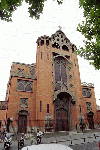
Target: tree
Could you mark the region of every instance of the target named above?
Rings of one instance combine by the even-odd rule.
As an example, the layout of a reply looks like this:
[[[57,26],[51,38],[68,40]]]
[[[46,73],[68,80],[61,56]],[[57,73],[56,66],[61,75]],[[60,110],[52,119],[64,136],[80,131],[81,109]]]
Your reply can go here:
[[[86,41],[85,39],[85,48],[81,47],[80,48],[80,49],[76,51],[78,55],[81,55],[79,56],[86,58],[84,59],[90,60],[90,64],[92,64],[95,68],[96,69],[100,69],[100,1],[98,0],[79,0],[79,4],[82,9],[83,7],[84,18],[85,16],[85,21],[82,22],[82,24],[79,24],[77,30],[78,31],[82,33],[85,37]]]
[[[17,8],[18,7],[22,5],[23,0],[1,0],[0,5],[0,16],[1,20],[10,21],[12,21],[11,16],[12,18],[12,14]],[[25,2],[29,4],[28,12],[29,12],[31,18],[36,17],[34,18],[39,19],[41,13],[43,12],[44,2],[48,0],[25,0]],[[61,4],[62,2],[62,0],[57,0],[58,4]]]

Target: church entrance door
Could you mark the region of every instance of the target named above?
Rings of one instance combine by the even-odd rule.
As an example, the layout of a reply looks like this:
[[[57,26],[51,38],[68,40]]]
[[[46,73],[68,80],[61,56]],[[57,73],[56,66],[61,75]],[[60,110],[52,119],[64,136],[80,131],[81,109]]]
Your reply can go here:
[[[70,113],[70,100],[71,96],[67,93],[66,92],[62,92],[58,94],[56,99],[55,100],[54,104],[55,110],[55,130],[58,131],[68,131],[70,127],[70,118],[71,120]]]
[[[56,111],[56,130],[59,131],[64,131],[68,130],[68,114],[67,110],[66,110],[62,108],[61,108],[57,110]]]
[[[21,133],[26,133],[27,131],[27,115],[19,115],[18,122],[18,132]]]

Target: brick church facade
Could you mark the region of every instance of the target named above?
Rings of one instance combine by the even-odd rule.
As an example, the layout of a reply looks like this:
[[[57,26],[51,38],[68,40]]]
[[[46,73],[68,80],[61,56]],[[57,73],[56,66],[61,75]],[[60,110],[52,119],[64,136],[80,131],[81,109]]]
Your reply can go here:
[[[42,131],[51,129],[55,131],[61,131],[72,130],[76,128],[76,125],[79,125],[80,118],[83,118],[87,128],[94,128],[96,121],[96,114],[97,108],[94,90],[94,84],[81,83],[77,55],[75,54],[76,46],[70,42],[70,41],[62,31],[60,28],[54,35],[53,33],[51,37],[45,35],[38,38],[37,42],[36,63],[30,64],[25,64],[14,62],[13,61],[10,73],[10,79],[7,88],[6,100],[5,102],[7,105],[6,114],[7,118],[13,118],[12,126],[10,128],[16,131],[21,132],[27,132],[32,130],[36,130],[39,127]]]

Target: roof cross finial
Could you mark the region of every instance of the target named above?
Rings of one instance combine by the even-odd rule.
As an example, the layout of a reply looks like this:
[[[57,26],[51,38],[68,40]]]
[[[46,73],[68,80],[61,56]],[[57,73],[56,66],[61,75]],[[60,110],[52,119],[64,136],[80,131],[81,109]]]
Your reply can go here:
[[[60,26],[58,26],[61,31],[62,27]]]

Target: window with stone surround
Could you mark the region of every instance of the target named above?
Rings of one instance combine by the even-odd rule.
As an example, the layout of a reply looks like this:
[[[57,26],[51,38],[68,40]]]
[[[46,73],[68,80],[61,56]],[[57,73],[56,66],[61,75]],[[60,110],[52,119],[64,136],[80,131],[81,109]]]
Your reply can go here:
[[[92,109],[91,106],[91,102],[86,102],[87,110],[91,110]]]
[[[57,57],[57,59],[56,57],[54,61],[55,65],[55,81],[61,81],[62,79],[62,82],[67,82],[67,78],[66,69],[66,60],[62,57]]]
[[[20,98],[20,106],[23,107],[28,107],[28,98]]]
[[[18,79],[17,82],[17,90],[21,91],[32,92],[33,82],[33,81],[24,80]]]
[[[91,89],[87,88],[82,88],[83,97],[85,97],[90,98],[91,96]]]

